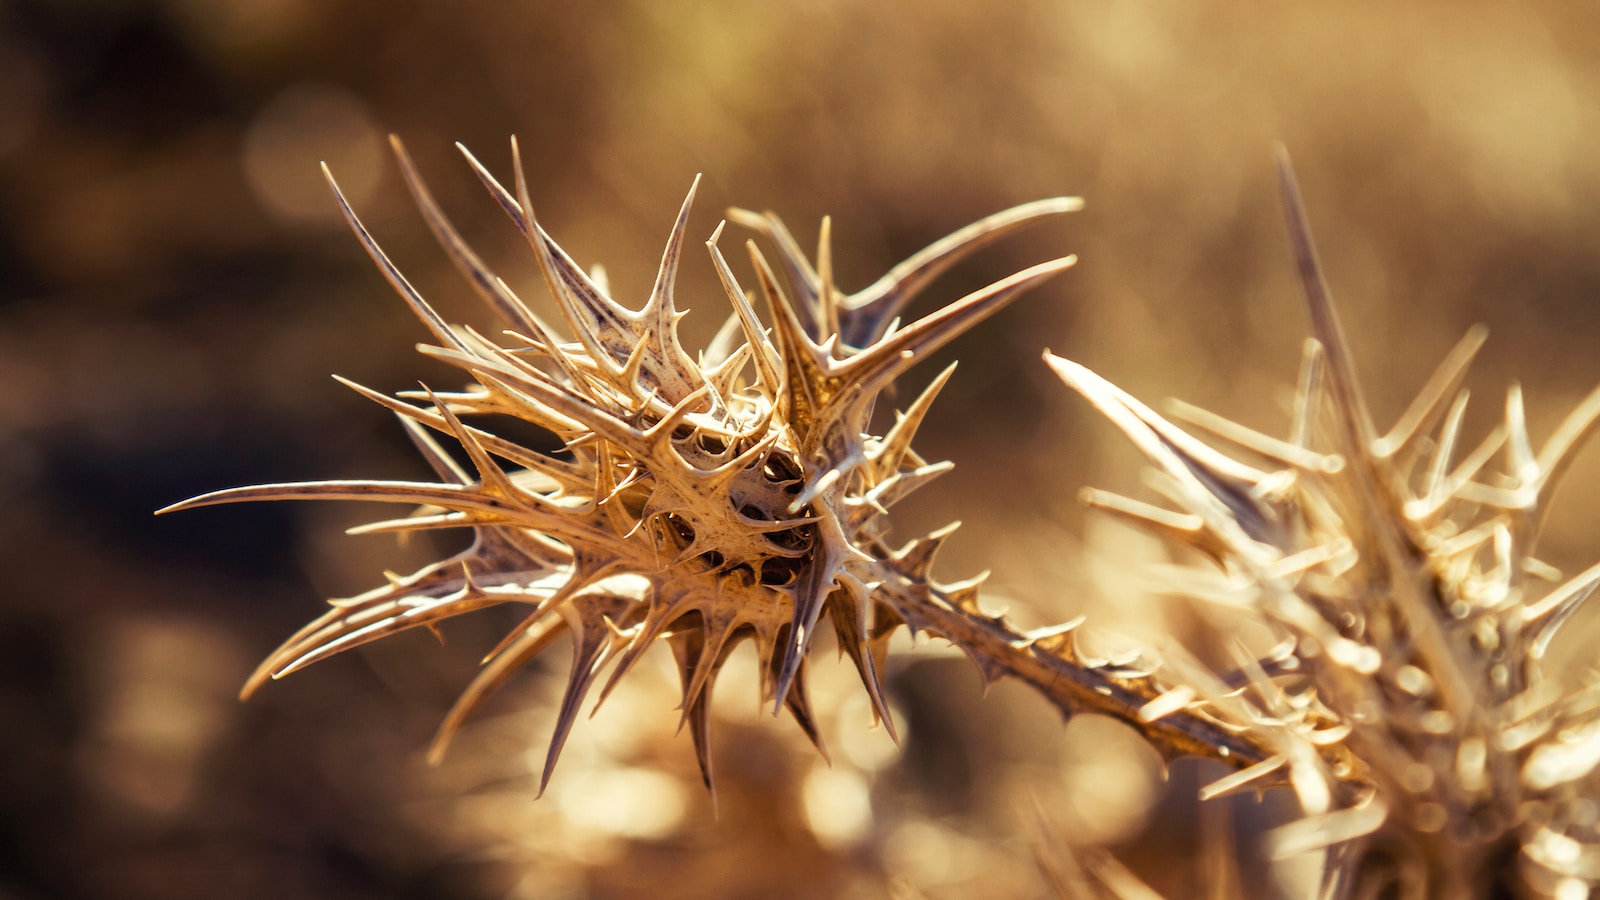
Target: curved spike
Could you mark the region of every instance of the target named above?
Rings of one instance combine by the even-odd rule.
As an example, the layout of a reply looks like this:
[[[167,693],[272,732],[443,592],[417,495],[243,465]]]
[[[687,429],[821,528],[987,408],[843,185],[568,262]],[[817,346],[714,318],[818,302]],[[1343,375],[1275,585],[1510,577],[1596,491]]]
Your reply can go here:
[[[696,174],[682,203],[659,264],[657,276],[645,309],[654,313],[657,318],[656,325],[658,333],[665,334],[672,324],[671,317],[675,311],[673,299],[674,286],[681,254],[682,242],[695,196],[702,177]]]
[[[706,245],[725,291],[735,311],[735,317],[753,354],[760,382],[769,396],[777,396],[782,386],[779,370],[780,361],[776,349],[766,335],[749,302],[717,244],[725,223],[719,223]]]
[[[1302,361],[1294,401],[1290,435],[1288,441],[1291,445],[1308,450],[1315,435],[1316,418],[1320,409],[1323,386],[1324,353],[1321,344],[1313,338],[1308,338],[1303,342]]]
[[[852,389],[862,397],[873,397],[900,374],[975,325],[1002,309],[1023,293],[1075,265],[1078,257],[1070,255],[1030,267],[968,295],[917,321],[839,364],[838,371],[846,376]]]
[[[812,710],[807,690],[806,663],[802,661],[802,667],[791,688],[785,697],[784,704],[813,746],[823,758],[825,762],[831,766],[831,759],[817,724],[816,717]]]
[[[460,485],[471,484],[471,478],[414,418],[397,412],[396,417],[414,445],[439,477],[445,481]]]
[[[897,745],[899,741],[896,728],[886,700],[879,672],[878,659],[872,645],[872,634],[866,619],[866,611],[871,600],[868,592],[858,579],[842,578],[845,590],[835,592],[829,599],[827,605],[841,651],[850,658],[868,695],[875,721],[882,724]]]
[[[772,714],[778,714],[813,638],[814,630],[828,596],[834,589],[836,577],[847,554],[845,537],[839,530],[839,523],[831,517],[825,517],[817,523],[816,552],[793,589],[793,614],[788,644],[785,648],[775,689],[777,701]]]
[[[549,616],[546,611],[536,611],[510,632],[487,657],[484,666],[455,701],[438,727],[427,753],[427,760],[432,765],[438,765],[442,760],[454,736],[477,708],[513,674],[547,649],[568,626],[565,620],[558,616]]]
[[[460,350],[465,349],[450,327],[422,297],[386,255],[350,207],[326,163],[322,163],[322,169],[325,180],[331,189],[342,214],[363,247],[390,285],[407,303],[415,314],[444,345]]]
[[[206,493],[158,510],[156,515],[208,506],[241,502],[288,500],[360,500],[437,506],[467,512],[476,511],[494,514],[508,514],[514,511],[506,507],[503,501],[485,497],[468,485],[453,486],[427,482],[360,480],[328,480],[324,481],[282,483],[233,488]]]
[[[820,278],[798,243],[777,214],[769,211],[761,214],[738,208],[731,208],[726,211],[727,218],[738,224],[764,235],[776,245],[780,261],[788,273],[791,286],[799,299],[796,310],[797,314],[805,317],[805,329],[807,334],[816,334],[819,330],[815,315],[820,295]]]
[[[1565,418],[1545,444],[1538,455],[1537,464],[1540,474],[1539,490],[1542,497],[1552,496],[1576,455],[1576,451],[1593,435],[1600,422],[1600,387],[1597,387]],[[1540,511],[1532,529],[1527,553],[1531,554],[1544,525],[1549,503],[1541,503]]]
[[[1390,457],[1410,445],[1417,435],[1427,430],[1436,418],[1445,399],[1458,391],[1476,354],[1487,338],[1488,329],[1481,325],[1475,325],[1467,331],[1442,362],[1388,434],[1378,440],[1373,450],[1375,456]]]
[[[389,140],[404,180],[428,227],[457,268],[483,300],[500,314],[504,320],[529,331],[538,331],[538,325],[531,312],[482,261],[452,225],[425,184],[399,137],[391,134]]]
[[[1323,345],[1328,373],[1327,386],[1332,394],[1341,427],[1340,451],[1352,458],[1363,457],[1374,442],[1374,430],[1364,397],[1358,386],[1352,355],[1323,274],[1287,149],[1279,145],[1277,159],[1280,191],[1296,262],[1310,317],[1313,335]]]
[[[716,799],[710,745],[710,691],[690,697],[689,686],[695,675],[705,664],[707,657],[703,631],[699,629],[687,629],[669,636],[668,641],[675,659],[684,691],[684,716],[679,725],[688,724],[702,781],[715,807]]]
[[[542,274],[552,295],[578,340],[597,363],[613,363],[609,353],[597,344],[594,335],[601,330],[598,317],[604,317],[606,326],[632,333],[631,325],[617,306],[598,290],[579,266],[571,260],[538,224],[527,196],[526,179],[520,161],[520,153],[513,137],[513,149],[519,197],[515,199],[462,144],[456,145],[476,175],[521,230],[534,252]]]
[[[839,388],[840,378],[830,375],[822,349],[811,341],[793,306],[778,285],[766,260],[752,240],[746,246],[773,319],[773,341],[783,368],[782,386],[777,395],[777,413],[788,425],[803,445],[811,435],[819,412]]]
[[[883,337],[885,325],[900,315],[904,307],[949,267],[975,251],[1020,228],[1053,216],[1081,210],[1084,204],[1080,197],[1058,197],[1026,203],[988,216],[940,239],[891,269],[875,283],[846,299],[841,327],[845,342],[851,346],[864,347]]]
[[[591,602],[580,605],[572,604],[561,607],[560,612],[567,622],[573,641],[573,654],[568,683],[564,691],[540,780],[539,796],[543,795],[580,708],[595,678],[611,656],[615,641],[607,613],[614,611],[618,605],[616,601],[631,602],[611,595],[588,595],[583,599]]]
[[[488,451],[528,470],[538,472],[569,488],[582,485],[582,481],[575,478],[575,470],[565,461],[532,451],[516,443],[464,424],[463,428]],[[334,375],[335,380],[366,398],[390,410],[407,421],[414,421],[441,433],[452,433],[443,415],[418,408],[339,376]]]
[[[1205,520],[1207,526],[1247,556],[1247,541],[1264,540],[1277,526],[1275,513],[1250,490],[1264,475],[1207,448],[1160,417],[1149,408],[1083,366],[1045,352],[1045,361],[1067,385],[1079,392],[1119,428],[1162,471],[1169,475],[1182,491],[1183,504]]]
[[[884,437],[874,459],[880,480],[898,471],[910,448],[910,444],[931,406],[956,369],[958,362],[954,360],[934,378],[905,411],[897,413],[895,423]]]
[[[834,282],[831,240],[831,215],[822,218],[819,230],[817,258],[818,292],[814,314],[817,320],[818,330],[811,336],[818,341],[825,341],[829,336],[841,334],[841,323],[839,317],[840,302]]]

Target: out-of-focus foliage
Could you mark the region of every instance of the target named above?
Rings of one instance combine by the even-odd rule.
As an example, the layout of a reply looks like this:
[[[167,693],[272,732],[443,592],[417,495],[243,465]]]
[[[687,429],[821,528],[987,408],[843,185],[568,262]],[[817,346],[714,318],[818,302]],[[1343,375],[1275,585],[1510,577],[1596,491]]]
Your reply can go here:
[[[1600,376],[1600,75],[1600,12],[1578,4],[997,3],[928,2],[914,12],[863,3],[591,4],[321,0],[0,0],[0,559],[0,893],[30,896],[630,896],[667,886],[685,896],[881,896],[887,885],[932,896],[1040,894],[1046,880],[1030,868],[1028,796],[1038,796],[1054,839],[1107,846],[1159,888],[1193,883],[1196,767],[1180,763],[1164,785],[1131,736],[1088,719],[1064,731],[1042,703],[1006,684],[982,702],[967,664],[932,654],[890,671],[905,747],[896,757],[864,707],[824,723],[834,770],[731,690],[721,696],[720,818],[695,788],[693,755],[659,697],[623,695],[574,740],[545,800],[531,800],[554,678],[522,679],[437,771],[419,763],[433,725],[503,623],[463,621],[442,648],[423,638],[380,645],[279,683],[243,707],[231,695],[257,659],[333,595],[356,593],[378,568],[413,569],[440,549],[337,537],[363,510],[256,507],[149,520],[153,508],[220,485],[343,475],[417,477],[402,431],[325,377],[334,370],[386,391],[442,380],[410,351],[421,335],[345,232],[315,168],[326,158],[382,241],[448,318],[481,321],[381,153],[384,132],[402,133],[453,218],[484,253],[531,284],[536,273],[449,148],[460,139],[497,166],[506,133],[520,134],[541,216],[581,263],[604,262],[619,296],[645,296],[674,210],[696,171],[706,175],[690,236],[709,235],[724,205],[775,209],[806,239],[820,215],[833,214],[840,286],[851,290],[939,235],[1007,205],[1065,193],[1086,197],[1086,212],[993,249],[955,271],[925,309],[1062,251],[1079,253],[1081,266],[941,353],[964,361],[921,432],[925,455],[958,463],[954,473],[906,504],[905,535],[960,517],[939,569],[950,578],[989,568],[1019,618],[1041,624],[1078,614],[1142,636],[1191,625],[1127,574],[1160,555],[1119,528],[1078,513],[1079,486],[1135,484],[1137,460],[1038,363],[1043,346],[1092,366],[1140,397],[1172,394],[1275,431],[1305,333],[1272,187],[1271,141],[1292,150],[1378,420],[1390,421],[1470,322],[1495,332],[1471,379],[1489,388],[1522,379],[1532,432],[1544,435]],[[1549,561],[1572,571],[1595,558],[1600,477],[1580,458],[1544,539]],[[710,266],[690,255],[678,291],[691,328],[720,322],[724,301]],[[560,799],[582,782],[650,803],[622,817]],[[1280,811],[1246,798],[1228,808],[1243,852]],[[608,738],[607,718],[657,721],[659,742],[634,725]],[[937,358],[904,386],[907,398],[942,366]],[[718,875],[737,851],[745,883]]]

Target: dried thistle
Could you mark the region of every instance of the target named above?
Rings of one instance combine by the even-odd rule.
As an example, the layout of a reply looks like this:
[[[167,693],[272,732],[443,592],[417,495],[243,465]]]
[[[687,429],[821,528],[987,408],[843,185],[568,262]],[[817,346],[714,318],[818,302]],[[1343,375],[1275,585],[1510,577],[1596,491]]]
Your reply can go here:
[[[707,349],[693,355],[679,342],[673,289],[693,188],[673,227],[650,298],[637,311],[613,301],[536,223],[519,161],[512,193],[468,154],[468,162],[530,244],[571,340],[560,338],[460,239],[395,141],[403,175],[434,234],[478,294],[511,326],[502,340],[444,322],[386,257],[333,186],[341,208],[367,252],[439,343],[421,351],[463,370],[476,382],[458,393],[410,392],[395,398],[350,385],[398,415],[439,482],[327,481],[240,488],[204,495],[168,509],[250,500],[355,499],[408,504],[414,512],[354,529],[362,533],[472,528],[468,550],[334,607],[291,638],[252,675],[244,690],[368,641],[492,605],[519,603],[531,609],[487,659],[438,730],[434,758],[489,692],[565,634],[574,657],[540,783],[546,785],[579,708],[608,666],[601,701],[659,638],[671,645],[681,677],[682,710],[707,787],[711,786],[708,701],[727,654],[747,639],[756,647],[762,699],[788,711],[821,749],[805,681],[806,650],[825,613],[882,722],[893,732],[880,678],[890,637],[902,626],[949,640],[973,659],[986,682],[1008,675],[1028,683],[1068,715],[1095,711],[1127,721],[1168,759],[1189,755],[1219,759],[1236,769],[1204,795],[1288,784],[1306,815],[1273,835],[1278,854],[1324,853],[1323,896],[1584,896],[1600,882],[1595,770],[1600,764],[1600,695],[1592,684],[1572,692],[1543,667],[1551,642],[1600,581],[1600,565],[1563,584],[1533,555],[1551,495],[1573,452],[1600,419],[1600,391],[1590,395],[1535,454],[1514,385],[1503,425],[1457,460],[1466,396],[1460,386],[1484,332],[1469,331],[1391,432],[1379,437],[1368,414],[1285,159],[1281,181],[1312,323],[1290,436],[1279,440],[1182,404],[1174,416],[1232,448],[1226,456],[1083,367],[1046,354],[1048,365],[1115,423],[1154,464],[1154,483],[1177,511],[1093,490],[1086,501],[1152,531],[1204,560],[1177,575],[1171,593],[1230,608],[1266,624],[1283,642],[1267,659],[1236,648],[1237,669],[1216,675],[1179,647],[1112,660],[1085,658],[1074,642],[1076,623],[1025,633],[979,606],[977,580],[941,585],[928,572],[949,527],[894,548],[887,540],[889,508],[949,468],[918,456],[910,442],[951,370],[941,373],[881,437],[866,433],[879,395],[927,354],[1074,262],[1070,256],[1026,269],[902,327],[899,312],[947,266],[972,249],[1026,224],[1080,207],[1074,198],[1039,201],[988,217],[930,246],[855,295],[832,284],[827,220],[813,266],[775,214],[730,213],[777,246],[792,297],[752,241],[747,246],[771,324],[764,327],[713,237],[706,243],[734,313]],[[556,434],[562,453],[533,451],[467,423],[477,414],[512,415]],[[457,441],[472,465],[463,469],[433,435]],[[1483,474],[1502,450],[1504,472]]]
[[[1146,720],[1193,707],[1270,745],[1271,756],[1208,787],[1204,797],[1286,781],[1295,790],[1305,816],[1272,835],[1277,855],[1326,852],[1322,896],[1485,897],[1507,894],[1587,898],[1600,882],[1600,846],[1595,803],[1600,757],[1600,695],[1590,671],[1585,687],[1572,692],[1543,667],[1551,642],[1600,581],[1600,565],[1564,582],[1534,555],[1554,490],[1578,447],[1600,420],[1600,388],[1587,396],[1536,454],[1526,428],[1520,391],[1510,387],[1504,423],[1465,455],[1457,449],[1468,394],[1460,385],[1486,332],[1476,327],[1456,346],[1392,430],[1380,437],[1372,423],[1314,249],[1286,156],[1280,180],[1312,326],[1288,440],[1272,438],[1187,404],[1175,404],[1175,417],[1229,446],[1242,460],[1218,452],[1083,367],[1046,354],[1052,369],[1117,425],[1154,464],[1154,484],[1177,512],[1090,490],[1086,500],[1194,552],[1205,562],[1173,572],[1172,593],[1246,612],[1284,638],[1282,653],[1261,661],[1236,648],[1238,672],[1218,677],[1178,650],[1168,654],[1166,677],[1179,686],[1142,710]],[[1485,471],[1497,453],[1505,461],[1502,472]]]
[[[431,230],[479,295],[511,326],[500,341],[444,322],[384,254],[328,178],[341,208],[368,254],[438,343],[421,351],[463,370],[477,382],[459,393],[410,392],[397,399],[351,384],[357,391],[395,412],[439,478],[439,482],[325,481],[240,488],[200,496],[168,510],[247,500],[368,500],[416,506],[414,513],[354,529],[363,533],[471,527],[475,539],[467,551],[344,601],[286,641],[251,677],[243,693],[320,659],[382,637],[489,606],[517,602],[532,609],[492,652],[440,727],[434,757],[486,694],[563,635],[573,643],[572,669],[542,777],[546,784],[578,709],[608,664],[602,699],[659,638],[670,644],[682,675],[683,709],[708,787],[711,783],[707,708],[718,670],[735,646],[749,638],[760,659],[762,698],[789,713],[819,743],[805,689],[805,655],[824,612],[860,674],[877,714],[892,731],[879,676],[890,635],[903,623],[942,631],[939,615],[957,628],[979,619],[975,582],[936,585],[927,571],[947,529],[895,549],[885,542],[888,508],[950,467],[921,459],[910,442],[950,371],[942,372],[881,437],[866,433],[875,402],[898,375],[1029,288],[1073,265],[1071,256],[1029,268],[902,327],[897,315],[918,292],[962,255],[1019,227],[1081,206],[1075,197],[1040,201],[991,216],[937,242],[858,293],[845,295],[832,284],[826,220],[814,268],[775,215],[733,214],[778,245],[795,297],[787,295],[752,241],[751,259],[772,320],[767,330],[716,245],[721,225],[707,245],[734,313],[711,347],[694,356],[678,340],[674,286],[693,189],[674,224],[650,298],[636,311],[614,301],[537,225],[519,161],[512,193],[468,154],[473,170],[528,240],[572,340],[564,340],[483,263],[448,222],[396,140],[400,168]],[[563,440],[563,453],[541,454],[464,422],[474,414],[507,414],[547,429]],[[434,431],[458,442],[473,466],[466,471],[436,442]]]

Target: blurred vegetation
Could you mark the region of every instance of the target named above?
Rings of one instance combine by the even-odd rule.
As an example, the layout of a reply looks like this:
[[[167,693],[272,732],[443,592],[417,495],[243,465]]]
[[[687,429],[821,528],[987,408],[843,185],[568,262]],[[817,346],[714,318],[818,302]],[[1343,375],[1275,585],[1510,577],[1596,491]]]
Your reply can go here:
[[[1149,548],[1077,510],[1079,486],[1135,487],[1137,461],[1038,362],[1044,347],[1092,366],[1140,397],[1175,395],[1276,431],[1304,332],[1272,185],[1271,142],[1290,147],[1378,416],[1392,417],[1467,325],[1486,321],[1493,333],[1473,381],[1486,422],[1508,378],[1522,379],[1538,435],[1600,377],[1600,8],[1560,3],[963,2],[598,3],[390,0],[0,0],[0,693],[0,897],[578,897],[1045,896],[1029,843],[1107,845],[1156,886],[1181,895],[1198,871],[1194,788],[1208,775],[1182,763],[1162,783],[1154,760],[1108,723],[1060,724],[1043,704],[1007,685],[980,702],[975,674],[937,650],[907,656],[893,668],[905,746],[895,752],[841,674],[827,723],[834,768],[731,690],[721,728],[719,817],[699,791],[669,694],[625,693],[576,735],[548,796],[535,802],[527,749],[543,747],[551,679],[525,676],[436,771],[418,761],[435,721],[497,635],[494,613],[447,630],[448,644],[402,639],[322,664],[239,706],[232,695],[256,660],[322,607],[436,551],[340,534],[361,510],[263,505],[150,519],[154,508],[212,488],[260,481],[422,473],[396,423],[326,377],[335,371],[387,392],[442,374],[411,351],[423,335],[344,230],[316,168],[325,159],[396,261],[448,316],[487,325],[412,210],[382,139],[400,133],[457,222],[507,274],[530,284],[535,268],[450,146],[457,139],[506,172],[506,135],[520,135],[541,220],[580,262],[604,262],[619,299],[642,301],[676,207],[696,171],[707,174],[690,231],[707,236],[728,204],[778,210],[803,240],[831,213],[840,283],[855,288],[929,241],[991,211],[1042,196],[1082,194],[1088,210],[1006,242],[953,272],[922,309],[1064,251],[1083,263],[941,354],[964,363],[936,406],[919,450],[959,467],[909,505],[904,537],[958,517],[968,524],[940,561],[946,578],[994,568],[992,601],[1034,625],[1079,614],[1141,635],[1193,625],[1130,577]],[[1600,530],[1600,466],[1580,461],[1546,543],[1555,565],[1588,565]],[[691,254],[681,281],[689,335],[708,336],[726,313],[711,271]],[[1251,837],[1283,810],[1245,798],[1220,820],[1252,860]],[[1052,824],[1030,840],[1032,797]],[[1275,889],[1247,862],[1252,891]]]

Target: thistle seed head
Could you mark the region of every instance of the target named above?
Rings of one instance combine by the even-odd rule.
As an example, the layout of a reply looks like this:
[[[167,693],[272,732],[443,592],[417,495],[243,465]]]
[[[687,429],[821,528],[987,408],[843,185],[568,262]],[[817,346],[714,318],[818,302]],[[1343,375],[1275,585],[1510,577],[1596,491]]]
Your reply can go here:
[[[1179,651],[1167,654],[1163,676],[1170,689],[1145,707],[1139,718],[1151,723],[1188,710],[1257,740],[1268,755],[1210,787],[1207,796],[1283,783],[1296,791],[1305,816],[1272,836],[1277,854],[1326,853],[1324,896],[1492,896],[1515,867],[1534,896],[1586,897],[1600,884],[1600,696],[1592,669],[1576,691],[1545,666],[1551,643],[1600,582],[1600,565],[1564,581],[1535,555],[1552,496],[1575,451],[1600,422],[1600,390],[1590,393],[1537,452],[1526,428],[1519,389],[1507,394],[1504,422],[1471,449],[1461,444],[1466,370],[1486,334],[1469,330],[1392,430],[1379,435],[1368,413],[1334,306],[1321,273],[1286,157],[1280,169],[1292,240],[1313,326],[1287,440],[1266,436],[1194,407],[1177,403],[1174,417],[1232,451],[1222,453],[1080,365],[1046,355],[1052,368],[1123,431],[1154,465],[1156,485],[1176,511],[1096,491],[1085,494],[1091,504],[1133,521],[1205,560],[1173,578],[1171,592],[1238,611],[1267,624],[1284,641],[1279,652],[1263,660],[1235,647],[1238,670],[1221,677]]]
[[[572,644],[572,666],[542,777],[546,784],[580,706],[609,666],[602,699],[657,641],[669,643],[682,678],[682,720],[689,725],[706,783],[710,785],[708,702],[719,670],[735,646],[748,639],[759,657],[763,700],[789,712],[815,743],[820,741],[805,691],[805,655],[824,612],[891,733],[879,673],[890,634],[915,615],[904,608],[918,592],[946,591],[927,577],[933,554],[948,529],[895,550],[884,543],[890,507],[950,467],[925,461],[910,444],[949,371],[942,372],[882,436],[868,434],[874,404],[893,380],[959,334],[1074,262],[1071,256],[1028,268],[902,327],[899,313],[938,273],[971,250],[1019,227],[1081,206],[1074,197],[1036,202],[991,216],[937,242],[857,294],[844,294],[832,282],[827,221],[813,266],[775,215],[731,214],[775,243],[790,284],[786,291],[753,241],[747,245],[771,326],[763,325],[718,247],[721,225],[706,244],[733,313],[712,346],[693,354],[680,341],[674,288],[694,187],[674,222],[650,296],[637,309],[619,303],[556,244],[535,220],[520,160],[509,190],[467,153],[472,170],[527,240],[559,313],[560,328],[544,320],[466,244],[436,204],[398,140],[393,143],[401,171],[429,227],[473,289],[509,326],[499,337],[446,323],[388,259],[328,177],[338,203],[368,255],[433,337],[421,352],[462,370],[473,382],[458,392],[417,391],[391,397],[353,384],[352,388],[394,412],[436,474],[437,481],[321,481],[231,489],[198,497],[169,509],[251,500],[315,499],[396,502],[413,511],[354,529],[364,533],[466,528],[474,535],[469,549],[356,597],[339,600],[263,662],[244,691],[360,644],[485,607],[519,603],[528,614],[491,653],[439,728],[435,758],[478,703],[522,666],[563,636]],[[560,453],[532,450],[471,424],[484,413],[517,417],[560,438]],[[444,450],[438,435],[460,445],[470,469]]]

